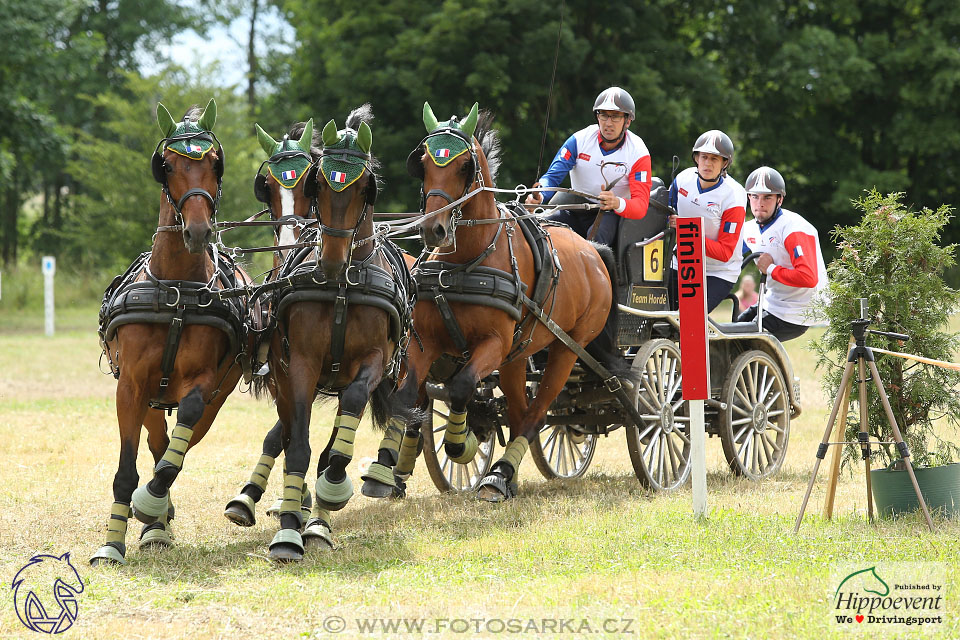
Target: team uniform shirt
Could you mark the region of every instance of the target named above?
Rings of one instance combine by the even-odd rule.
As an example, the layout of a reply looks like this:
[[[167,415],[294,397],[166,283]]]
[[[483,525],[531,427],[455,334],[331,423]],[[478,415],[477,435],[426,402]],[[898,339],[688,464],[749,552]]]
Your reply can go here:
[[[810,326],[818,320],[811,311],[815,297],[824,295],[827,285],[827,274],[819,243],[818,231],[798,213],[780,208],[766,224],[761,225],[754,219],[746,223],[744,233],[744,245],[751,251],[759,251],[769,254],[774,263],[768,268],[764,310],[784,321],[799,325]]]
[[[595,124],[585,128],[570,136],[560,149],[546,172],[539,180],[541,187],[558,187],[569,173],[572,188],[590,193],[598,193],[603,185],[619,176],[623,176],[610,191],[621,199],[620,204],[615,210],[621,217],[635,219],[643,218],[648,208],[651,185],[651,158],[642,138],[626,130],[624,139],[618,147],[610,151],[602,149],[599,125]],[[546,203],[556,192],[546,191],[542,194]],[[616,163],[601,172],[601,164]]]
[[[677,211],[679,217],[702,217],[706,256],[705,263],[705,276],[712,276],[734,283],[738,280],[741,270],[741,256],[739,252],[746,213],[747,196],[743,187],[735,180],[728,176],[721,177],[717,184],[701,190],[696,168],[691,166],[677,175],[670,188],[670,203]],[[674,255],[670,268],[676,269],[677,261]]]

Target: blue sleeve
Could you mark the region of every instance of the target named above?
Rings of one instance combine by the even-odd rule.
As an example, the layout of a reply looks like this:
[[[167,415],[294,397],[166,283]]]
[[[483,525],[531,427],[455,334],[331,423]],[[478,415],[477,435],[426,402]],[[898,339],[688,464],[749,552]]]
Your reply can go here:
[[[669,192],[669,202],[670,206],[676,210],[678,203],[678,188],[677,183],[675,178],[671,185]]]
[[[751,252],[750,248],[746,242],[747,241],[742,241],[742,255],[746,255],[750,253],[752,253]]]
[[[546,172],[539,180],[542,187],[555,187],[560,185],[574,167],[576,163],[578,153],[575,136],[571,135],[561,147]],[[544,203],[548,202],[555,192],[549,191],[542,192]]]

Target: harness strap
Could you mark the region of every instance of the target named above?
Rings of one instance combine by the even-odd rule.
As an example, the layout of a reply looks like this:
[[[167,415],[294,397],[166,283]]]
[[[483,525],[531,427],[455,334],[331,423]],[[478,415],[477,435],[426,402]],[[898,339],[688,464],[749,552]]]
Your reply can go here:
[[[170,376],[173,370],[175,360],[183,328],[183,319],[186,308],[183,304],[177,306],[176,311],[169,328],[162,358],[161,369],[162,376],[160,382],[160,388],[164,389],[168,388]]]
[[[457,359],[457,364],[462,364],[470,360],[471,354],[467,342],[457,319],[444,295],[437,289],[434,299],[440,314],[448,333],[459,351],[460,355]]]
[[[339,373],[344,352],[346,328],[346,313],[348,306],[347,285],[345,281],[339,286],[334,305],[334,314],[330,348],[332,361],[330,374],[325,388],[332,389]]]

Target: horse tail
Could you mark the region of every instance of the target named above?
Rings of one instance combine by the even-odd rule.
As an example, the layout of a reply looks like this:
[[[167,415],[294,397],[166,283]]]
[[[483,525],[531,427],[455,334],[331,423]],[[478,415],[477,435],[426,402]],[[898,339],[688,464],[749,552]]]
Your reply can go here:
[[[252,379],[250,386],[253,396],[257,399],[272,398],[271,389],[275,388],[274,372],[268,368],[267,373],[260,375],[255,374]]]
[[[388,421],[392,418],[396,418],[407,425],[421,422],[424,418],[424,413],[414,407],[409,407],[400,402],[396,391],[395,382],[389,378],[384,378],[374,390],[370,397],[371,416],[374,427],[382,432],[386,429]]]
[[[613,249],[605,244],[591,243],[599,255],[609,275],[612,296],[611,303],[606,322],[601,332],[585,349],[615,375],[622,378],[632,378],[634,374],[625,360],[621,356],[616,346],[616,342],[619,329],[618,323],[619,315],[618,303],[619,297],[619,285]]]

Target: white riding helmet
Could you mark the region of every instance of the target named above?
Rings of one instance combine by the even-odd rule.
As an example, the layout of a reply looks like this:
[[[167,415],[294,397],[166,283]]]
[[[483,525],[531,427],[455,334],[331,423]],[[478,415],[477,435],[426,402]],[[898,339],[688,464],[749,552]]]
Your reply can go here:
[[[785,182],[781,174],[776,170],[767,166],[761,166],[749,174],[745,184],[745,189],[748,194],[775,194],[785,197]]]
[[[731,163],[734,155],[734,146],[731,139],[723,131],[717,130],[709,130],[699,136],[692,150],[692,157],[696,160],[695,154],[700,151],[719,155],[727,160],[727,167]]]
[[[614,86],[605,90],[598,95],[595,101],[593,108],[594,113],[602,110],[607,111],[618,111],[627,114],[631,121],[635,119],[635,102],[629,93],[622,88]]]

